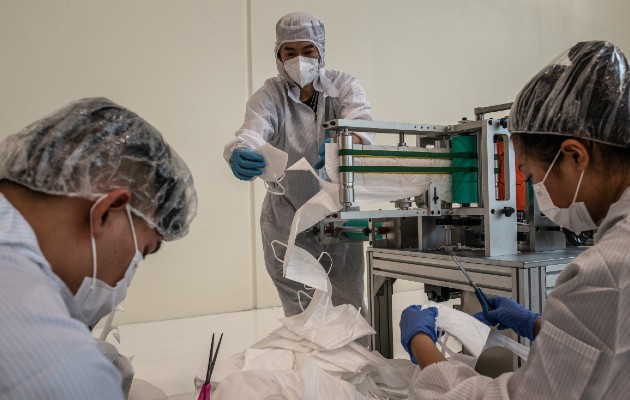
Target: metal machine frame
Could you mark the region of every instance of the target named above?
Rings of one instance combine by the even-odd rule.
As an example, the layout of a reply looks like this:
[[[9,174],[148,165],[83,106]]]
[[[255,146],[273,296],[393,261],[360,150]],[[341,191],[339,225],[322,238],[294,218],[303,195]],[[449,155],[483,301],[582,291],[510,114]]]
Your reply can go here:
[[[435,288],[445,289],[446,297],[461,296],[463,311],[473,313],[480,309],[464,276],[455,264],[449,254],[460,247],[457,257],[480,287],[488,294],[511,297],[534,311],[542,312],[548,292],[555,286],[555,278],[568,262],[582,251],[578,248],[567,248],[561,230],[539,212],[532,197],[528,198],[528,208],[517,222],[514,150],[510,144],[506,118],[484,119],[485,114],[509,109],[512,103],[475,109],[476,121],[463,120],[454,125],[410,124],[355,120],[334,120],[324,123],[324,128],[333,132],[340,149],[353,149],[352,131],[397,134],[399,138],[398,146],[406,146],[405,136],[412,135],[416,137],[416,146],[422,147],[428,143],[441,141],[456,135],[476,135],[478,160],[478,203],[456,205],[441,201],[439,187],[432,184],[425,193],[419,193],[415,199],[401,199],[396,202],[397,210],[372,210],[352,211],[354,200],[354,172],[340,172],[340,200],[344,208],[321,222],[335,227],[333,231],[343,230],[343,221],[355,219],[369,219],[369,228],[363,230],[370,243],[367,253],[368,293],[371,323],[377,332],[371,339],[371,347],[389,358],[393,354],[392,317],[391,304],[394,281],[398,279],[422,282]],[[503,165],[505,197],[498,199],[497,190],[495,148],[497,138],[505,144]],[[482,238],[483,247],[460,246],[470,232]],[[506,369],[515,369],[519,364],[518,359],[510,354],[499,354]],[[454,227],[440,225],[445,217],[462,222],[457,229],[457,240],[453,240]],[[343,155],[339,157],[340,166],[354,166],[354,160],[352,155]],[[480,226],[465,226],[467,220],[484,220]],[[325,241],[324,226],[317,231]],[[527,339],[517,338],[526,345]]]

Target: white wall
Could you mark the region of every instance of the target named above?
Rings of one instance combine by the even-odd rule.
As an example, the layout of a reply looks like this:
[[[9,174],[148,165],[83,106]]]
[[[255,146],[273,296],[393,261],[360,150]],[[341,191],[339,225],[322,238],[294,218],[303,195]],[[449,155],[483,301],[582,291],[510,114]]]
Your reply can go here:
[[[327,68],[346,71],[360,78],[372,103],[375,120],[450,124],[465,116],[472,118],[473,107],[510,102],[524,83],[556,55],[579,40],[604,39],[614,42],[630,55],[630,3],[625,0],[522,1],[486,0],[343,0],[211,0],[0,0],[0,139],[74,99],[102,95],[132,109],[156,126],[188,163],[194,175],[199,197],[199,211],[188,238],[167,244],[162,251],[142,264],[124,306],[129,311],[116,317],[119,322],[140,322],[279,305],[278,298],[263,265],[258,222],[264,191],[261,185],[236,181],[220,154],[242,121],[245,99],[269,77],[276,74],[273,52],[276,19],[290,11],[305,10],[318,14],[327,26]]]

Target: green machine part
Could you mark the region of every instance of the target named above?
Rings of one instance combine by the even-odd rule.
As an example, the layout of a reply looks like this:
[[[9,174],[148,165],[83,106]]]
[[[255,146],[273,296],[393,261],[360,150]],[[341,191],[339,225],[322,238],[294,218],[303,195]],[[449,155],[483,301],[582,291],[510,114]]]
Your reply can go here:
[[[452,197],[454,203],[478,203],[478,172],[452,172]],[[452,167],[472,167],[477,168],[477,137],[473,135],[471,136],[455,136],[450,139],[452,155],[453,155],[452,163]],[[457,157],[458,154],[475,154],[475,158],[465,157]]]
[[[348,220],[343,226],[350,227],[356,227],[367,228],[369,225],[369,220],[365,219],[358,219],[354,220]],[[365,240],[369,240],[369,237],[357,232],[343,232],[348,238]],[[375,236],[378,241],[384,238],[384,234],[379,234]],[[375,225],[377,227],[382,227],[382,222],[376,222]]]

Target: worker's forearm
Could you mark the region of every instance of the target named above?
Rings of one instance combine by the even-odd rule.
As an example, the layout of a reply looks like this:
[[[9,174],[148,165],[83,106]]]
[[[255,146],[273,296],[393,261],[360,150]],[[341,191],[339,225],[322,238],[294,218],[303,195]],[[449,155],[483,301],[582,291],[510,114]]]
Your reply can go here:
[[[419,333],[410,341],[410,348],[421,369],[423,369],[434,363],[447,360],[444,356],[437,348],[430,337],[423,333]]]
[[[360,137],[354,133],[352,133],[352,139],[354,144],[362,144],[362,138]]]

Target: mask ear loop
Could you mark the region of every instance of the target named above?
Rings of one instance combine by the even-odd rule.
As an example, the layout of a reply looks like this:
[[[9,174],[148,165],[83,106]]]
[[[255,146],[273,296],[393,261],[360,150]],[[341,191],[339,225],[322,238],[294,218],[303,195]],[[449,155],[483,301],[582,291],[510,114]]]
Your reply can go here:
[[[578,183],[574,197],[572,201],[572,204],[575,203],[579,190],[585,170],[585,168],[582,172],[580,177]]]
[[[271,187],[266,181],[262,181],[266,189],[270,194],[279,196],[284,195],[286,191],[285,187],[281,184],[279,183],[282,178],[284,178],[284,174],[280,179],[276,180],[275,183],[279,188],[280,186],[281,191],[274,191],[269,188]]]
[[[332,269],[333,265],[333,259],[331,255],[327,252],[322,252],[318,258],[317,260],[321,265],[321,260],[324,255],[326,255],[329,257],[330,261],[330,266],[327,272],[327,275],[329,275]]]
[[[555,163],[559,157],[559,156],[561,153],[562,149],[559,149],[559,150],[553,160],[544,177],[542,181],[540,182],[544,184],[545,181],[551,170],[555,164]]]
[[[305,292],[307,291],[305,291],[301,290],[297,291],[298,303],[303,313],[305,310],[305,309],[302,305],[301,299],[300,295],[302,294],[312,300],[313,296],[312,296]],[[306,286],[305,284],[305,288],[306,290]]]
[[[274,256],[279,262],[284,263],[284,260],[281,260],[276,254],[276,252],[274,246],[275,243],[280,244],[280,245],[286,247],[284,248],[288,248],[288,245],[283,243],[278,240],[274,240],[270,243]]]
[[[90,290],[94,289],[96,284],[97,268],[97,255],[96,244],[95,239],[93,233],[93,212],[97,204],[108,196],[106,194],[99,197],[95,202],[90,209],[89,217],[90,233],[91,240],[92,266],[93,272],[92,281],[90,286]]]
[[[320,260],[324,256],[322,255],[326,255],[330,258],[331,262],[331,265],[327,271],[327,275],[329,275],[332,268],[332,258],[328,252],[322,252],[317,260],[321,264]],[[305,291],[298,291],[298,301],[300,301],[299,296],[300,292],[304,293],[306,295],[312,300],[312,297],[308,295]],[[305,290],[313,290],[316,289],[305,284],[304,287]],[[303,312],[304,310],[301,305],[301,302],[300,304],[300,309],[301,307]],[[326,309],[324,312],[324,317],[325,313]]]
[[[126,210],[131,229],[134,245],[134,249],[135,251],[139,251],[138,245],[137,238],[134,225],[133,223],[130,208],[128,203],[126,206]]]
[[[333,260],[331,255],[327,252],[322,252],[318,258],[317,260],[320,264],[321,266],[321,260],[324,255],[327,255],[330,259],[330,266],[327,272],[328,277],[333,267]],[[329,302],[330,302],[332,306],[332,302],[331,298],[328,298],[325,305],[323,316],[323,318],[325,318]]]

